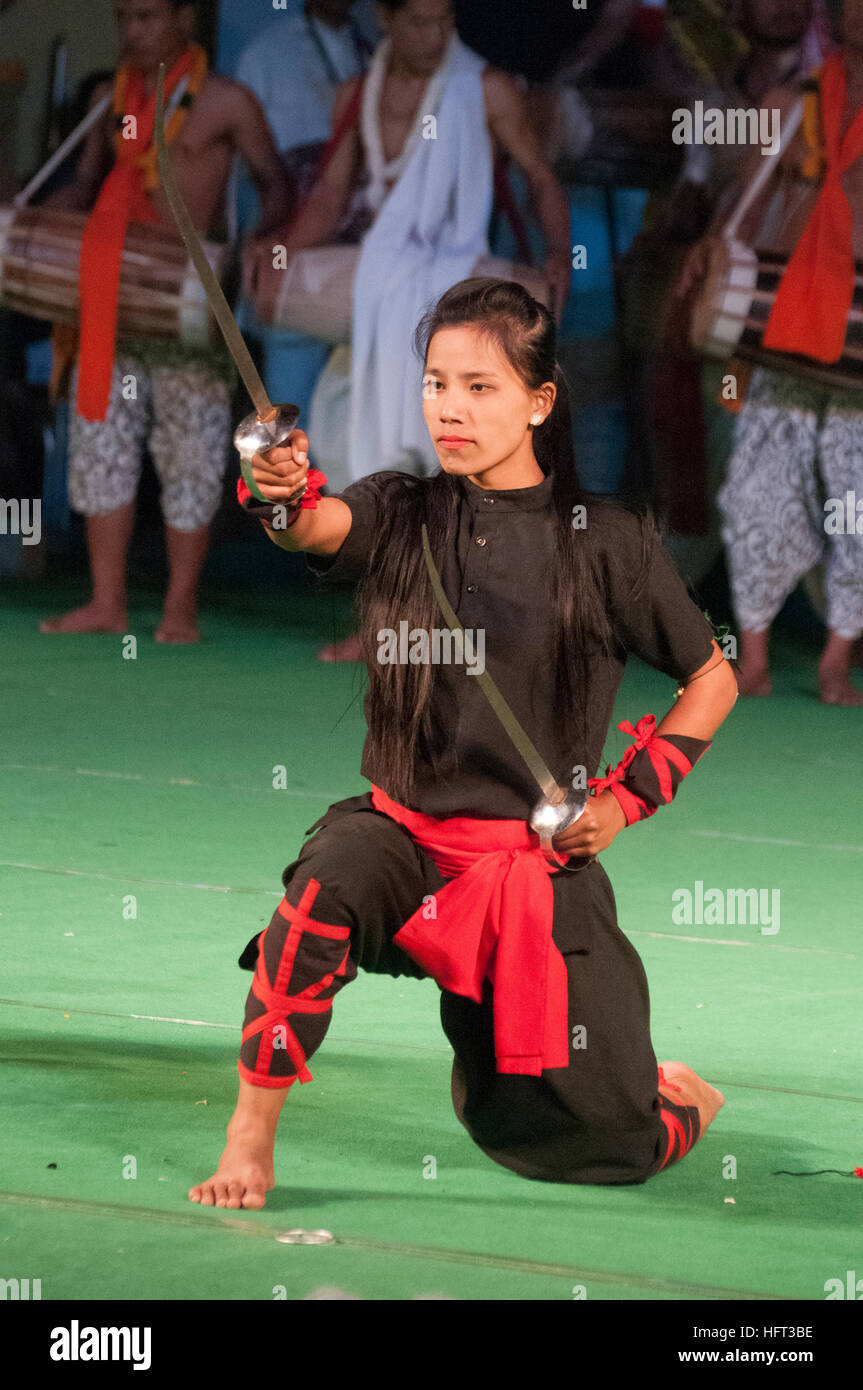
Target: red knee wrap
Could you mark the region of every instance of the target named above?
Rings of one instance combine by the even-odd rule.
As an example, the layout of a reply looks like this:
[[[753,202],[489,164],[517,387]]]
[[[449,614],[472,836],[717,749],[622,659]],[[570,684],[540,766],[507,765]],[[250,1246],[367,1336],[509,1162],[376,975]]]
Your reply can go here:
[[[336,940],[349,940],[351,927],[319,922],[308,915],[321,886],[317,880],[310,879],[296,908],[284,898],[277,911],[291,923],[283,947],[273,986],[269,984],[265,966],[262,935],[252,990],[267,1010],[243,1030],[242,1042],[258,1034],[262,1034],[254,1073],[238,1061],[239,1074],[248,1082],[260,1086],[286,1089],[297,1080],[304,1084],[312,1080],[302,1046],[288,1023],[288,1017],[295,1013],[324,1013],[332,1009],[332,999],[317,998],[337,977],[345,975],[349,949],[348,945],[338,967],[296,995],[290,995],[286,992],[302,937],[306,932]],[[274,1026],[284,1027],[286,1039],[285,1047],[298,1072],[290,1078],[269,1076],[269,1070],[274,1049]]]

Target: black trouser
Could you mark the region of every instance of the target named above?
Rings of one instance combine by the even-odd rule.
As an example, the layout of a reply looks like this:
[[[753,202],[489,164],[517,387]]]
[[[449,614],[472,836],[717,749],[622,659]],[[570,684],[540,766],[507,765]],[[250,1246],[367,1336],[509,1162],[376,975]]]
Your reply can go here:
[[[656,1059],[650,1042],[648,985],[640,957],[617,925],[612,885],[596,860],[581,872],[553,874],[553,939],[565,959],[569,982],[570,1063],[536,1077],[500,1074],[495,1069],[491,988],[488,984],[482,1004],[441,990],[441,1023],[455,1053],[452,1093],[455,1112],[479,1147],[495,1161],[525,1177],[559,1182],[609,1184],[640,1183],[687,1152],[699,1135],[697,1111],[659,1096]],[[362,969],[374,973],[425,978],[424,972],[392,941],[400,926],[447,881],[406,830],[374,807],[368,794],[334,804],[309,832],[299,856],[283,873],[286,895],[265,934],[249,943],[240,963],[252,969],[261,949],[259,992],[248,994],[240,1074],[256,1085],[283,1086],[308,1073],[304,1065],[327,1033],[333,996]]]

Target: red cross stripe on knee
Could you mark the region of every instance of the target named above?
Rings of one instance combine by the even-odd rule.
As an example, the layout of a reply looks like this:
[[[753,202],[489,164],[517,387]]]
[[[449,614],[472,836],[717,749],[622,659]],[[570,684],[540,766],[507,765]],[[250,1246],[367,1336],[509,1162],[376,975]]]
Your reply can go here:
[[[286,994],[302,936],[307,932],[330,939],[348,941],[351,927],[320,922],[307,915],[322,885],[312,877],[307,885],[296,908],[285,899],[278,906],[278,913],[291,923],[282,950],[274,982],[270,985],[267,977],[262,937],[251,991],[264,1004],[266,1012],[243,1029],[242,1042],[258,1034],[262,1034],[254,1073],[239,1062],[240,1074],[255,1085],[284,1087],[298,1079],[302,1084],[312,1080],[303,1049],[287,1018],[294,1013],[325,1013],[332,1008],[332,998],[322,999],[318,997],[337,978],[345,975],[349,950],[349,944],[337,968],[295,995]],[[296,1067],[296,1077],[271,1077],[269,1073],[273,1052],[277,1025],[285,1029],[285,1049]]]

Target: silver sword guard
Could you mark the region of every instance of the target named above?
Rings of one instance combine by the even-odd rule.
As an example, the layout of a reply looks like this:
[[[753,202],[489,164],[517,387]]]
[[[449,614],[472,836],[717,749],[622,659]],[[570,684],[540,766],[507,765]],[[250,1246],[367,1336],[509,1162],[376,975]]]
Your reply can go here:
[[[548,859],[553,860],[555,852],[551,842],[552,837],[560,833],[578,820],[586,808],[589,794],[587,790],[571,790],[560,801],[554,804],[544,797],[532,809],[529,819],[530,828],[539,836],[541,849]]]
[[[261,417],[253,411],[241,421],[234,432],[233,441],[241,460],[241,469],[244,480],[254,496],[261,501],[266,501],[255,484],[251,471],[251,460],[256,453],[263,453],[285,442],[296,427],[300,412],[297,406],[287,403],[272,406],[272,416]],[[308,486],[304,482],[302,486],[286,503],[293,504],[303,498]]]

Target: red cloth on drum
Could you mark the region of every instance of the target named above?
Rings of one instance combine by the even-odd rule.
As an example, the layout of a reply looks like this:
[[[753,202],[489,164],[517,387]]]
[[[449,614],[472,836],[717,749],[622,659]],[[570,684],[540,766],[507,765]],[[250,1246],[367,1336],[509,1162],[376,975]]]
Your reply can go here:
[[[494,1034],[497,1072],[538,1076],[546,1069],[566,1067],[569,1061],[568,982],[565,960],[552,939],[553,893],[549,876],[557,870],[540,849],[538,838],[522,820],[457,817],[442,820],[407,809],[373,784],[373,806],[405,827],[449,882],[435,894],[437,917],[428,921],[424,905],[415,912],[392,939],[444,989],[481,1003],[486,978],[494,987]]]
[[[123,248],[129,221],[152,223],[159,221],[145,188],[145,178],[138,161],[154,140],[156,91],[147,96],[143,71],[132,69],[126,90],[124,120],[134,116],[134,137],[117,141],[117,161],[105,181],[82,235],[79,277],[81,354],[77,408],[79,414],[90,421],[104,421],[109,404],[115,350],[119,284]],[[178,83],[192,72],[199,58],[195,46],[190,46],[172,67],[165,80],[165,104]]]
[[[826,61],[820,73],[821,113],[828,168],[818,200],[780,283],[763,338],[764,348],[800,353],[822,362],[836,362],[842,357],[855,284],[852,211],[840,179],[863,153],[863,107],[857,114],[846,134],[841,136],[846,94],[846,77],[843,55],[837,54]]]

